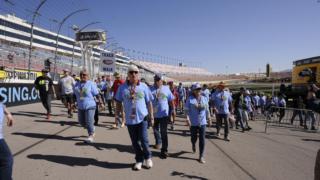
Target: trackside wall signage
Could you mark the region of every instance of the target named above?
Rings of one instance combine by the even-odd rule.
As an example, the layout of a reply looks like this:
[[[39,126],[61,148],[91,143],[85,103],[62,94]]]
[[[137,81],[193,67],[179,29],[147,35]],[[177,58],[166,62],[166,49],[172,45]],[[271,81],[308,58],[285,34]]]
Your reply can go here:
[[[0,100],[7,106],[14,106],[26,104],[35,103],[40,101],[40,98],[38,92],[33,84],[12,83],[11,83],[0,83]]]

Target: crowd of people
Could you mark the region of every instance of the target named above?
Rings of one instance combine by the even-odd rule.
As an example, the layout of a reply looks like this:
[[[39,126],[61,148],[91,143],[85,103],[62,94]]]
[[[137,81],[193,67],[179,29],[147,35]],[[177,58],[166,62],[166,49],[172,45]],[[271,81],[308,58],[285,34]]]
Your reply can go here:
[[[212,120],[215,116],[216,137],[221,138],[220,129],[224,129],[224,141],[230,141],[230,128],[241,128],[241,132],[251,131],[249,121],[254,120],[259,114],[271,117],[274,113],[278,113],[279,123],[284,118],[287,103],[283,94],[271,96],[260,92],[254,92],[242,87],[236,92],[232,92],[224,82],[220,82],[216,87],[211,89],[205,84],[194,83],[188,88],[181,83],[176,87],[173,81],[166,82],[162,74],[155,74],[153,84],[149,84],[139,76],[139,68],[134,65],[129,66],[126,80],[122,80],[119,73],[113,73],[114,79],[109,75],[99,77],[95,80],[90,80],[88,70],[81,70],[79,80],[75,75],[71,76],[69,70],[65,68],[56,90],[46,68],[42,71],[43,75],[35,79],[35,86],[39,92],[41,101],[46,111],[46,118],[50,120],[52,115],[51,104],[52,95],[58,92],[64,105],[67,109],[67,114],[70,119],[77,110],[79,124],[87,130],[88,136],[85,142],[92,143],[96,134],[95,128],[99,123],[99,112],[105,110],[106,105],[110,116],[114,116],[114,123],[113,128],[120,128],[127,126],[128,131],[135,154],[134,170],[141,170],[143,163],[148,169],[153,167],[152,157],[149,145],[148,128],[152,127],[155,140],[154,149],[161,149],[160,158],[165,159],[169,156],[168,149],[169,144],[168,129],[175,130],[175,122],[177,114],[184,115],[186,124],[190,129],[191,147],[194,154],[197,150],[197,142],[199,138],[199,163],[205,163],[205,140],[207,127],[213,127]],[[307,112],[303,121],[301,111],[304,107],[302,96],[294,100],[295,109],[291,122],[299,115],[301,125],[306,128],[306,119],[312,118],[312,129],[314,129],[314,114]],[[0,175],[12,171],[12,156],[8,147],[2,137],[2,131],[0,127],[0,145],[6,152],[5,160],[7,169],[0,167]],[[320,89],[313,84],[309,89],[306,101],[307,108],[311,109],[315,98],[315,93]],[[8,116],[8,126],[12,125],[13,118],[8,110],[1,103],[0,111]],[[3,121],[3,113],[0,113],[0,120]],[[5,177],[11,177],[10,172]],[[1,153],[1,162],[3,157]]]

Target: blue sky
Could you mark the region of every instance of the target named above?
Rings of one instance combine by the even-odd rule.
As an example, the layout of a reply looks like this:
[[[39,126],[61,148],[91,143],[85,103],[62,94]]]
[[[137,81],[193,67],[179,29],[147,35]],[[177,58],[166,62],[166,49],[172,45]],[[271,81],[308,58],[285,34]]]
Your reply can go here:
[[[39,18],[38,23],[42,26],[53,28],[54,24],[44,20],[50,17],[60,19],[72,10],[82,8],[89,8],[90,11],[82,13],[71,18],[63,30],[63,34],[72,35],[71,29],[66,26],[73,24],[83,25],[93,21],[102,21],[95,27],[107,29],[109,36],[114,37],[123,48],[133,49],[176,59],[181,59],[185,61],[192,61],[194,65],[200,66],[214,73],[256,72],[265,70],[265,66],[268,61],[275,70],[283,70],[291,68],[293,60],[320,55],[320,4],[315,0],[68,0],[48,0],[48,4],[43,7],[43,17]],[[29,0],[32,4],[22,0],[11,0],[17,4],[10,9],[18,9],[19,3],[25,6],[34,6],[37,0]],[[25,13],[20,13],[21,18],[31,18]]]

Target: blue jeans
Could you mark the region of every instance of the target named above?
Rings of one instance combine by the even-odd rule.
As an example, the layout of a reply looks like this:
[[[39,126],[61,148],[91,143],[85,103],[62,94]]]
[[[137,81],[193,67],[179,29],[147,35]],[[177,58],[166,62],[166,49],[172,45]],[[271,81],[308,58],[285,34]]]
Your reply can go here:
[[[158,145],[162,144],[161,152],[167,152],[168,150],[168,141],[167,128],[169,120],[169,116],[165,117],[159,118],[155,118],[153,130],[154,130],[154,134],[156,142],[157,146]]]
[[[196,143],[198,138],[198,133],[199,135],[199,145],[200,157],[203,157],[204,153],[205,145],[205,139],[206,125],[203,125],[199,126],[192,126],[190,127],[191,135],[191,141],[193,146],[195,146]]]
[[[238,128],[238,126],[240,122],[240,127],[244,130],[245,129],[244,124],[242,113],[243,110],[241,108],[237,108],[236,111],[236,122],[235,123]]]
[[[131,140],[133,148],[135,152],[135,158],[136,162],[143,162],[144,159],[148,159],[151,158],[151,152],[149,149],[148,133],[147,129],[148,125],[148,122],[144,120],[141,123],[133,125],[127,125],[128,130]]]
[[[87,129],[89,135],[95,134],[94,133],[95,129],[94,124],[94,120],[95,110],[96,110],[94,106],[93,108],[92,108],[85,110],[80,110],[79,108],[78,113],[78,120],[81,125]]]
[[[311,117],[311,127],[314,127],[315,126],[316,116],[315,118],[315,113],[314,112],[310,110],[310,111],[307,112],[305,118],[305,126],[307,126],[307,122]]]
[[[13,157],[9,148],[4,139],[0,139],[0,179],[3,180],[12,180],[13,158]]]

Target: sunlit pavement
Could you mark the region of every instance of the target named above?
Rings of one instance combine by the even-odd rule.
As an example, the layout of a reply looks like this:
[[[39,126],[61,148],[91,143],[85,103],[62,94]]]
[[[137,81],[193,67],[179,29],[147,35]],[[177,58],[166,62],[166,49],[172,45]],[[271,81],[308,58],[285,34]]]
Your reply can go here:
[[[253,128],[250,132],[242,133],[236,130],[231,130],[230,143],[214,137],[215,128],[207,128],[206,150],[205,154],[206,164],[201,164],[197,161],[199,152],[192,154],[189,132],[182,118],[178,118],[178,122],[174,131],[169,130],[169,149],[170,157],[164,160],[159,158],[159,150],[152,149],[154,166],[151,170],[143,169],[138,172],[131,170],[134,161],[134,157],[127,129],[123,128],[116,130],[111,128],[114,117],[107,117],[104,111],[100,116],[100,124],[97,128],[94,143],[86,144],[82,141],[86,139],[87,132],[77,124],[76,113],[73,119],[67,118],[67,114],[60,101],[53,101],[53,120],[45,120],[44,109],[40,103],[9,108],[16,120],[13,128],[5,128],[5,137],[14,155],[14,180],[73,180],[136,179],[209,179],[225,180],[240,179],[246,180],[250,179],[291,180],[313,179],[316,152],[320,147],[320,133],[304,132],[300,130],[276,127],[268,128],[268,134],[264,134],[264,121],[250,122]],[[151,128],[149,134],[150,145],[154,145],[154,137]]]

